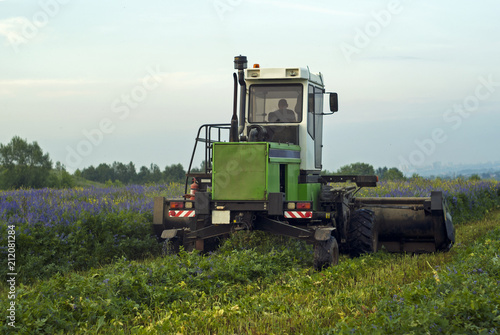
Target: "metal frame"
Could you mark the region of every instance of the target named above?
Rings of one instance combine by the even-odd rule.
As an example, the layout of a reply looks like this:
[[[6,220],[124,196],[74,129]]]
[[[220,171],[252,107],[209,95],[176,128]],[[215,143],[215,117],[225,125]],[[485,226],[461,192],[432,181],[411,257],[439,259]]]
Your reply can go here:
[[[186,176],[185,187],[185,193],[189,192],[188,191],[188,187],[189,177],[192,176],[191,171],[192,166],[194,158],[196,153],[198,142],[205,142],[205,175],[209,174],[212,168],[211,164],[212,160],[212,144],[216,142],[223,142],[221,139],[223,130],[227,130],[229,135],[231,124],[229,123],[220,123],[218,124],[205,124],[199,127],[197,134],[188,169]],[[212,139],[212,129],[214,128],[218,130],[217,139]],[[205,130],[205,137],[199,137],[203,129]]]

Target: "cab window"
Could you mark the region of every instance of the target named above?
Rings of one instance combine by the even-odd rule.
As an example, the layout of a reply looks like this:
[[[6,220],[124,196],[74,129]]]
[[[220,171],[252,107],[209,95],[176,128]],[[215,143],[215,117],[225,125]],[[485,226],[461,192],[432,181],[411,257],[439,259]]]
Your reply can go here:
[[[301,84],[260,85],[255,84],[250,86],[249,91],[249,116],[248,121],[251,123],[300,123],[302,120],[302,101],[303,89]]]

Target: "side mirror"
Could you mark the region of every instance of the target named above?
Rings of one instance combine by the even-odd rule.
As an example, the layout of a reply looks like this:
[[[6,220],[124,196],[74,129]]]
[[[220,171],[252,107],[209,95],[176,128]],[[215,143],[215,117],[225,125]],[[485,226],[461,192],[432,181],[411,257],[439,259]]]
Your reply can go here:
[[[337,112],[338,110],[338,94],[336,93],[330,93],[329,96],[330,111],[333,112]]]

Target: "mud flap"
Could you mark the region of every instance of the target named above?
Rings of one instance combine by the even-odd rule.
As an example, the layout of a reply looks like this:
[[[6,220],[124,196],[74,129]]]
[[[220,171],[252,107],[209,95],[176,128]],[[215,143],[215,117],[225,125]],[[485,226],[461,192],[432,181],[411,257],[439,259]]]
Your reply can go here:
[[[178,230],[176,229],[169,229],[167,230],[163,230],[162,235],[161,233],[161,238],[164,239],[170,239],[174,238],[177,234]]]
[[[314,233],[314,239],[317,241],[326,241],[330,239],[332,231],[336,228],[331,227],[327,227],[325,228],[317,228]]]

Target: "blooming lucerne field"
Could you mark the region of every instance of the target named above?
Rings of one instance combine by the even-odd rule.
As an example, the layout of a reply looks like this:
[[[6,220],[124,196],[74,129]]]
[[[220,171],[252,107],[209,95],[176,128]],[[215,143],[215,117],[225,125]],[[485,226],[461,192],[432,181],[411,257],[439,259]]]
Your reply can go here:
[[[183,194],[182,184],[55,190],[21,190],[0,192],[0,253],[2,260],[0,271],[4,279],[7,272],[7,227],[15,225],[18,317],[16,332],[27,334],[40,333],[84,333],[101,331],[105,333],[179,333],[183,334],[236,333],[267,334],[280,331],[310,333],[375,333],[457,333],[496,333],[500,324],[499,267],[498,249],[500,241],[498,229],[478,242],[461,241],[448,253],[415,257],[380,253],[351,260],[343,257],[339,266],[318,273],[312,270],[311,248],[301,242],[261,234],[237,234],[226,242],[219,251],[209,255],[183,252],[179,255],[163,256],[151,229],[153,201],[154,196],[174,197]],[[500,205],[500,183],[492,181],[434,180],[415,179],[403,182],[381,182],[377,188],[362,189],[357,196],[429,196],[432,190],[442,190],[458,228],[479,220]],[[490,221],[477,221],[470,234],[495,225]],[[3,310],[7,290],[0,284],[0,299]],[[0,323],[0,330],[13,331],[6,324]]]

